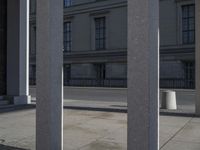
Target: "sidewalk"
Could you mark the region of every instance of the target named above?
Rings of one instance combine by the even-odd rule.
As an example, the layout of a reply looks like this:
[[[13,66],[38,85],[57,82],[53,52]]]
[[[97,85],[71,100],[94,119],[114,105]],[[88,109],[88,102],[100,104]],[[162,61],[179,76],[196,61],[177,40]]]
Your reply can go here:
[[[118,112],[127,112],[127,89],[125,88],[112,88],[84,87],[64,87],[64,104],[65,108],[76,109],[97,110],[105,111]],[[187,116],[191,116],[193,115],[195,111],[194,98],[194,91],[190,90],[176,90],[177,92],[177,100],[178,110],[173,111],[169,110],[162,110],[161,108],[160,112],[163,114]],[[35,99],[36,94],[35,87],[31,87],[30,89],[30,93],[32,97],[33,102],[36,102],[36,97]]]
[[[64,150],[127,150],[127,113],[119,113],[96,111],[92,111],[74,110],[64,109]],[[14,111],[6,113],[0,113],[0,150],[35,150],[35,109],[31,109],[29,110]],[[200,118],[187,117],[165,116],[160,116],[160,150],[200,150]]]

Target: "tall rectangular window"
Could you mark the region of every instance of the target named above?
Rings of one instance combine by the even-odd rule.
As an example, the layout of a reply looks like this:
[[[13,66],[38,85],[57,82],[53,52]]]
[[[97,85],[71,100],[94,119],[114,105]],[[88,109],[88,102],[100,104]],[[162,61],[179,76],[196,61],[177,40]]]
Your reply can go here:
[[[30,33],[31,31],[30,38],[30,54],[34,54],[32,55],[36,54],[36,26],[32,26],[31,29]]]
[[[184,65],[185,69],[184,67],[185,71],[185,86],[189,88],[195,88],[195,63],[193,61],[189,62],[191,61],[187,62],[184,62]]]
[[[69,52],[71,51],[72,44],[71,29],[71,22],[65,22],[64,25],[64,51]]]
[[[193,4],[189,4],[191,5],[183,5],[182,8],[182,38],[183,44],[194,44],[195,42],[195,5]]]
[[[70,7],[72,4],[72,0],[64,0],[64,7]]]
[[[64,85],[66,86],[70,85],[71,73],[71,64],[64,64]]]
[[[105,17],[101,17],[99,18],[95,18],[95,44],[96,50],[98,50],[105,49],[106,47],[106,19]]]
[[[106,64],[104,63],[98,63],[96,64],[95,65],[96,71],[96,75],[97,79],[105,79],[106,77]]]
[[[32,85],[36,85],[36,65],[30,65],[29,74],[29,84]]]

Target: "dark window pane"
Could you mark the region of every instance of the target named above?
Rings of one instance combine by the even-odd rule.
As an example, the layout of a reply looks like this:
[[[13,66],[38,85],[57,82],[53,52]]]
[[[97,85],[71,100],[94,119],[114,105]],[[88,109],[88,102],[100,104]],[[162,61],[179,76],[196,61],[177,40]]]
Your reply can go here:
[[[72,44],[71,38],[72,40],[71,35],[71,22],[65,22],[64,25],[64,51],[71,51],[71,42]]]
[[[105,29],[106,31],[105,22],[105,17],[101,17],[99,18],[95,18],[95,45],[97,50],[101,49],[105,49],[105,43],[106,39],[105,34],[106,34]]]
[[[64,7],[68,7],[72,5],[72,0],[64,0]]]
[[[182,8],[182,16],[183,18],[187,18],[188,16],[188,12],[187,14],[188,10],[188,7],[184,6]]]
[[[194,9],[195,9],[194,5],[191,5],[189,8],[189,15],[188,13],[189,17],[194,17],[195,16],[195,12]]]
[[[183,31],[188,30],[188,20],[187,19],[183,19],[182,25]]]
[[[195,39],[195,35],[194,31],[190,31],[192,32],[189,32],[189,42],[192,43],[193,43],[193,42]]]
[[[187,44],[188,42],[188,33],[187,32],[183,32],[183,44]]]
[[[195,8],[194,4],[190,4],[192,5],[183,5],[182,8],[182,38],[183,44],[193,44],[195,41]]]
[[[190,18],[192,19],[189,19],[189,30],[194,30],[195,28],[195,22],[194,18]]]

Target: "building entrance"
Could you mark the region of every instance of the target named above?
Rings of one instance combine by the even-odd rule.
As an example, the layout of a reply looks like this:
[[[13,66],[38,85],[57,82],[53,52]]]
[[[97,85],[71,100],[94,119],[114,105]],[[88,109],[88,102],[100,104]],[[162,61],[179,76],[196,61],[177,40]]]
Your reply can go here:
[[[6,60],[7,55],[6,53],[7,49],[6,51],[7,39],[7,0],[0,0],[0,95],[6,95],[6,66],[7,62],[6,64],[7,58]]]

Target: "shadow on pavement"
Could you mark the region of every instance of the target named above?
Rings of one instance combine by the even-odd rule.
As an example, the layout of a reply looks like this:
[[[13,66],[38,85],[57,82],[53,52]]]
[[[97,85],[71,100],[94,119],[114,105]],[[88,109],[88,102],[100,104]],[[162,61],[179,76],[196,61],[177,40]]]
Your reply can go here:
[[[29,149],[25,149],[13,147],[0,144],[0,150],[27,150]]]
[[[0,107],[0,114],[5,113],[19,111],[28,110],[37,108],[36,107],[36,105],[32,104],[28,104],[26,105],[22,105],[18,106],[12,105]]]

